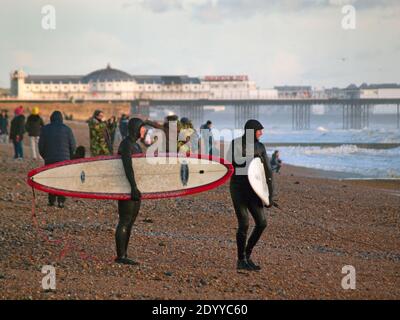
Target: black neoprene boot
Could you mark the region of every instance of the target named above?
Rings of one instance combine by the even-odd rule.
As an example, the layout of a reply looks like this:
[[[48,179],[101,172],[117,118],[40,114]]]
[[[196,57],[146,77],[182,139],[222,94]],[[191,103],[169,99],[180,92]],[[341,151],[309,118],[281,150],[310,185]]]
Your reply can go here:
[[[121,264],[132,265],[139,265],[139,263],[126,257],[119,258],[117,257],[114,261],[117,263]]]
[[[249,271],[253,270],[250,266],[245,259],[241,259],[243,260],[238,260],[237,263],[237,270],[247,270]]]
[[[252,270],[256,271],[261,270],[261,267],[260,266],[255,264],[250,258],[249,256],[246,260],[247,260],[247,264],[251,267]]]

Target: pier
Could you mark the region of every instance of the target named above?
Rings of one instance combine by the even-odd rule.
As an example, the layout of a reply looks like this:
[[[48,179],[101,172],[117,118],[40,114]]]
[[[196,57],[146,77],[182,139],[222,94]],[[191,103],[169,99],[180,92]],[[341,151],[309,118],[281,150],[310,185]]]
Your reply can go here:
[[[316,98],[292,99],[288,98],[276,99],[247,99],[242,97],[234,99],[191,99],[187,98],[181,99],[175,97],[170,99],[136,99],[131,102],[131,114],[149,115],[150,108],[163,108],[167,107],[173,109],[178,115],[188,117],[199,123],[203,122],[203,108],[206,106],[233,106],[235,109],[235,126],[238,128],[242,127],[245,121],[250,118],[258,119],[261,108],[267,108],[273,106],[289,106],[292,110],[292,130],[305,130],[310,129],[311,121],[312,106],[317,105],[328,105],[335,106],[342,109],[342,125],[343,129],[360,129],[369,127],[372,108],[387,105],[392,105],[397,106],[397,111],[395,120],[397,124],[397,128],[400,128],[400,98],[388,99],[334,99]]]

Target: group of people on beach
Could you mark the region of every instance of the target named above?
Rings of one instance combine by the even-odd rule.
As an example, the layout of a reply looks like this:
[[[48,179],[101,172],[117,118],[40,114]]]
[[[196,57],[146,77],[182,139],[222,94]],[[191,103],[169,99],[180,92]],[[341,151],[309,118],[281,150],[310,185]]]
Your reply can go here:
[[[144,151],[158,139],[157,134],[153,134],[154,129],[161,130],[164,134],[166,145],[165,152],[176,152],[186,154],[198,153],[200,148],[203,147],[202,153],[207,154],[216,153],[216,148],[211,130],[212,130],[212,122],[209,120],[200,127],[200,136],[193,125],[191,120],[186,117],[179,118],[175,115],[171,115],[166,117],[163,123],[152,121],[148,119],[144,120],[144,124],[146,128],[146,136],[138,142]],[[126,114],[123,114],[117,123],[115,115],[106,121],[104,119],[104,113],[100,110],[96,110],[91,118],[87,121],[90,133],[90,151],[92,156],[111,155],[114,153],[114,144],[117,134],[122,142],[129,134],[128,126],[129,118]],[[169,145],[170,139],[169,135],[171,131],[170,126],[175,126],[176,142],[176,150]]]
[[[23,106],[19,106],[14,111],[14,116],[10,124],[10,129],[9,126],[9,121],[7,108],[2,110],[0,116],[0,143],[8,143],[9,140],[14,144],[14,159],[21,160],[24,158],[23,141],[25,133],[28,134],[31,146],[32,158],[36,159],[40,157],[38,147],[40,133],[41,129],[44,125],[44,121],[39,114],[39,107],[33,107],[29,116],[25,119]]]
[[[164,123],[159,123],[148,119],[130,118],[126,115],[122,115],[118,122],[116,116],[104,121],[104,111],[96,110],[87,122],[89,128],[91,156],[105,156],[114,154],[114,142],[118,127],[121,140],[117,152],[120,156],[123,164],[125,175],[131,186],[131,200],[118,200],[118,209],[119,219],[115,234],[117,256],[115,262],[123,264],[134,265],[139,263],[128,258],[127,251],[132,228],[140,210],[141,202],[141,192],[136,182],[132,161],[132,155],[145,153],[146,149],[157,141],[157,137],[150,134],[151,130],[157,129],[162,130],[166,137],[166,152],[190,154],[195,153],[203,153],[212,155],[215,147],[212,134],[212,122],[208,121],[200,127],[201,136],[195,130],[191,121],[185,117],[179,118],[175,115],[166,116]],[[264,207],[276,206],[274,195],[273,171],[279,172],[283,162],[279,159],[279,150],[275,151],[271,163],[268,157],[264,144],[260,142],[264,127],[259,121],[252,119],[247,121],[244,127],[244,135],[231,141],[227,154],[227,160],[232,163],[234,170],[230,183],[230,193],[238,223],[238,227],[236,235],[237,249],[237,269],[254,271],[262,268],[252,260],[251,255],[267,224]],[[6,142],[4,136],[8,135],[14,145],[15,153],[15,159],[23,159],[23,149],[22,144],[24,133],[28,132],[30,138],[33,158],[42,157],[46,165],[72,159],[84,158],[86,152],[83,146],[76,147],[75,137],[71,129],[63,123],[63,114],[59,111],[54,111],[50,117],[50,123],[46,125],[40,116],[38,107],[34,107],[25,122],[24,110],[21,106],[15,109],[9,133],[8,132],[8,115],[3,109],[0,119],[1,141]],[[261,158],[269,191],[269,204],[266,206],[253,190],[248,180],[246,168],[251,160],[257,157]],[[64,207],[65,197],[48,194],[48,206],[54,206],[56,201],[60,208]],[[249,212],[255,221],[255,227],[248,238],[249,220]],[[205,148],[199,150],[200,140]],[[172,131],[177,137],[169,137]],[[177,145],[170,145],[175,140]],[[177,129],[171,131],[171,126]]]

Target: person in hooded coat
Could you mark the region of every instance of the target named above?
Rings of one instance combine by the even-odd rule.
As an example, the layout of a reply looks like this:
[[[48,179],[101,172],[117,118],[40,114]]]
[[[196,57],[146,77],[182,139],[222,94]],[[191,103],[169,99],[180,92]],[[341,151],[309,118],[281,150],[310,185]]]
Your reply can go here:
[[[259,139],[263,133],[263,126],[258,120],[248,120],[245,125],[245,132],[243,136],[233,140],[228,150],[227,155],[234,168],[234,173],[230,182],[230,192],[234,208],[238,222],[238,228],[236,236],[237,244],[237,269],[252,270],[260,270],[261,268],[252,261],[251,254],[267,225],[266,219],[264,213],[264,204],[253,190],[248,180],[247,172],[248,166],[255,157],[259,157],[263,164],[269,191],[270,203],[268,207],[272,207],[274,194],[273,189],[273,175],[264,144],[259,141]],[[249,223],[248,210],[255,221],[255,226],[248,240],[247,235],[249,227]]]
[[[18,159],[22,160],[23,158],[23,139],[25,131],[25,121],[24,110],[22,106],[17,107],[14,111],[15,115],[11,122],[9,139],[13,142],[15,154],[13,159]]]
[[[39,142],[39,152],[44,160],[46,166],[47,165],[71,159],[74,154],[76,146],[75,138],[71,129],[63,123],[63,117],[61,111],[54,111],[50,117],[50,123],[41,128]],[[49,193],[48,198],[48,205],[53,206],[57,198],[58,206],[63,209],[66,198],[63,196],[57,196]]]
[[[115,236],[117,256],[114,262],[118,263],[132,265],[137,265],[138,263],[128,258],[127,251],[132,228],[140,210],[141,200],[141,193],[136,184],[134,172],[132,164],[132,155],[143,153],[138,141],[139,139],[143,139],[146,134],[145,124],[141,119],[133,118],[128,121],[128,135],[120,144],[118,151],[118,153],[121,157],[125,174],[131,186],[131,200],[118,200],[118,207],[119,221],[116,229]]]

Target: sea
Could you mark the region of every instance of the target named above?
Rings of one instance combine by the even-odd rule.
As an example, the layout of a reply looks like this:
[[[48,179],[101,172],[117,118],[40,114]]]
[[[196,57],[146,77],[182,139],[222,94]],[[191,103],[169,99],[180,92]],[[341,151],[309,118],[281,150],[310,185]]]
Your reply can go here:
[[[290,109],[280,111],[276,107],[273,112],[266,107],[260,107],[258,118],[265,128],[261,141],[267,144],[267,150],[270,157],[274,150],[279,150],[281,159],[287,164],[339,173],[340,177],[363,179],[400,179],[400,131],[397,127],[397,120],[395,110],[385,110],[389,113],[377,113],[375,109],[371,115],[369,126],[360,130],[343,130],[341,109],[327,114],[313,113],[311,117],[311,125],[309,130],[292,130],[292,117]],[[240,129],[235,127],[235,116],[233,107],[226,107],[225,110],[218,111],[208,110],[204,111],[203,121],[212,120],[214,128],[218,130],[229,129]],[[234,137],[242,134],[242,130],[234,130]],[[225,136],[226,141],[233,138]]]

